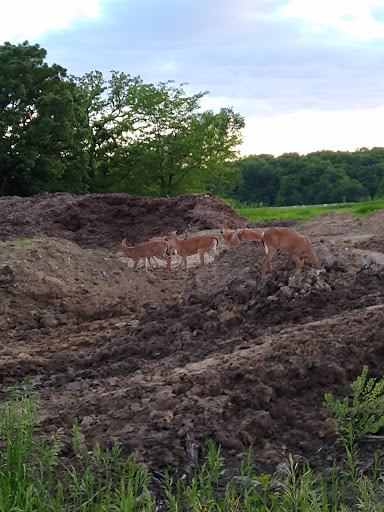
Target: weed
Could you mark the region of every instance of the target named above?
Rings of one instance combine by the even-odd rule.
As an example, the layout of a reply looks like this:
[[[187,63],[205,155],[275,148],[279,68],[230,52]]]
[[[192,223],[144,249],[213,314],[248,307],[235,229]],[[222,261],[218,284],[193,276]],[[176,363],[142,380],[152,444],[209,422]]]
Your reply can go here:
[[[367,379],[368,367],[364,366],[361,374],[350,386],[353,393],[353,398],[345,397],[342,401],[334,399],[331,393],[325,394],[325,400],[323,405],[332,409],[334,413],[338,428],[338,438],[341,443],[348,445],[358,439],[367,434],[375,434],[384,424],[384,377],[378,382],[373,378]]]
[[[170,512],[351,512],[357,510],[384,512],[383,494],[384,490],[379,457],[375,455],[370,475],[362,475],[359,466],[356,436],[376,429],[380,425],[382,380],[367,379],[367,370],[364,366],[362,375],[351,385],[354,395],[351,406],[348,400],[337,401],[329,394],[324,404],[333,408],[340,424],[341,438],[346,451],[347,470],[341,471],[334,461],[331,475],[316,475],[308,463],[301,469],[291,454],[280,474],[255,476],[252,449],[248,450],[246,458],[240,465],[239,476],[225,482],[225,462],[220,449],[211,440],[207,441],[208,454],[203,464],[193,475],[174,482],[170,470],[166,472],[162,486]],[[60,429],[49,443],[34,441],[39,413],[39,406],[30,386],[26,385],[23,391],[12,392],[0,410],[0,512],[110,512],[155,512],[158,508],[150,489],[151,481],[149,471],[136,463],[134,455],[123,459],[120,447],[116,445],[105,451],[97,444],[89,450],[76,421],[73,426],[73,447],[74,457],[70,466],[61,462],[59,456],[62,445],[62,433]]]

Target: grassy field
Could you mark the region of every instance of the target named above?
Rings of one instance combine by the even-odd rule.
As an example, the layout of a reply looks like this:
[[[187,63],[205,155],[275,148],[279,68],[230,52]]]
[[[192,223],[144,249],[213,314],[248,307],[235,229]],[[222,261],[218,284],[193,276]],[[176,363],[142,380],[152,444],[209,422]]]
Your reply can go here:
[[[343,203],[328,205],[302,206],[286,207],[272,207],[246,208],[236,207],[237,212],[253,222],[258,222],[283,219],[298,219],[304,221],[312,218],[317,215],[332,211],[344,211],[349,212],[359,217],[363,217],[375,210],[384,208],[384,199],[378,200],[355,203]]]

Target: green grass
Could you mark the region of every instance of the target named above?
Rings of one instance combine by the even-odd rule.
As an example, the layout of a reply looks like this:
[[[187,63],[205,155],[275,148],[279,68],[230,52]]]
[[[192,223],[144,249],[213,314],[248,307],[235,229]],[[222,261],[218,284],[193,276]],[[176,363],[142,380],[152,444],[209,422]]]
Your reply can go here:
[[[22,244],[34,242],[33,243],[39,242],[37,243],[40,243],[44,241],[41,239],[36,238],[18,237],[14,237],[10,240],[7,240],[3,242],[5,245],[9,245]]]
[[[237,211],[252,222],[260,222],[274,220],[297,219],[300,221],[308,220],[317,215],[333,211],[343,211],[351,213],[359,217],[363,217],[375,210],[384,208],[384,199],[379,200],[355,203],[342,203],[333,205],[319,206],[306,206],[284,207],[262,207],[258,208],[240,207],[236,207]]]
[[[251,448],[239,468],[238,475],[228,481],[226,477],[225,462],[220,449],[209,439],[206,444],[207,454],[204,464],[190,477],[174,480],[172,470],[166,471],[162,482],[157,483],[157,493],[153,493],[154,483],[146,466],[137,464],[133,455],[123,458],[117,445],[104,452],[97,443],[91,451],[86,447],[77,423],[73,427],[73,456],[70,463],[60,461],[63,433],[59,430],[49,442],[35,441],[39,416],[39,406],[35,395],[27,387],[22,391],[12,392],[0,409],[0,512],[154,512],[159,509],[156,496],[160,493],[166,498],[167,512],[352,512],[359,511],[384,512],[384,483],[381,471],[382,455],[373,454],[370,470],[361,470],[357,440],[362,429],[355,429],[354,416],[348,426],[353,435],[353,442],[346,444],[344,454],[333,457],[333,466],[327,471],[316,471],[307,464],[300,467],[291,454],[282,462],[280,472],[270,475],[257,475],[253,466],[253,456]],[[378,382],[367,378],[365,366],[362,374],[351,387],[355,390],[354,406],[381,414],[381,398],[383,394],[384,378]],[[333,409],[341,426],[345,429],[345,416],[341,406],[345,401],[328,400],[327,405]]]

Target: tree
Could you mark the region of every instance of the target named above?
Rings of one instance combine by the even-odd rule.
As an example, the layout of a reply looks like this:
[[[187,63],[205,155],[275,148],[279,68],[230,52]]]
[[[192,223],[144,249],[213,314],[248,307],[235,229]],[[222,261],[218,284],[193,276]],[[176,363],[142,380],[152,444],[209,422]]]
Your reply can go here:
[[[200,112],[200,99],[208,93],[202,92],[188,97],[181,86],[177,87],[170,81],[157,84],[144,84],[140,77],[132,77],[123,73],[113,72],[110,80],[105,81],[101,73],[97,71],[74,80],[82,91],[84,108],[87,113],[89,132],[88,148],[89,158],[88,172],[92,182],[91,191],[123,192],[152,195],[173,195],[186,192],[217,191],[227,181],[235,184],[238,173],[226,164],[238,155],[234,148],[241,143],[240,131],[244,126],[244,119],[230,109],[222,109],[217,115],[210,111]]]
[[[235,161],[232,165],[241,169],[242,181],[240,185],[227,192],[227,196],[240,201],[251,201],[265,204],[268,198],[268,206],[285,206],[299,204],[317,204],[333,202],[352,201],[359,201],[384,196],[384,148],[374,148],[370,150],[363,148],[353,153],[349,152],[320,151],[301,156],[297,153],[288,153],[276,158],[270,155],[254,155]]]
[[[234,164],[241,172],[243,180],[231,195],[240,201],[268,206],[274,203],[276,195],[279,189],[280,183],[275,161],[273,155],[250,155],[239,160]]]
[[[93,71],[81,77],[72,76],[71,80],[80,92],[78,100],[85,114],[87,130],[86,142],[87,164],[87,171],[90,182],[91,191],[107,192],[112,191],[114,186],[121,190],[121,183],[128,182],[132,179],[132,169],[128,167],[121,161],[125,159],[127,148],[131,142],[130,138],[135,129],[135,124],[146,123],[137,107],[138,100],[144,93],[146,86],[139,77],[132,77],[124,73],[112,71],[110,80],[106,81],[100,71]],[[128,191],[132,191],[128,185]]]
[[[332,164],[329,159],[321,159],[318,155],[312,154],[303,158],[305,165],[302,174],[301,183],[306,204],[320,204],[332,202],[331,201],[334,189],[342,180],[347,180],[348,178],[344,170]]]
[[[369,195],[367,191],[357,180],[347,178],[336,185],[331,197],[331,201],[336,203],[339,202],[355,202],[362,201],[367,199]]]
[[[237,154],[234,148],[241,142],[239,131],[244,125],[243,118],[229,109],[221,109],[218,114],[208,111],[202,113],[194,112],[198,107],[198,95],[192,98],[182,97],[182,89],[173,89],[170,95],[176,95],[170,98],[169,106],[159,105],[160,114],[156,119],[152,119],[152,125],[149,132],[143,134],[139,143],[141,150],[141,174],[147,173],[147,187],[153,194],[170,196],[190,192],[202,192],[206,191],[216,193],[220,186],[240,174],[226,164],[235,158]],[[169,108],[173,113],[165,111]]]
[[[79,171],[72,185],[82,191],[86,189],[86,181],[80,171],[82,167],[82,148],[81,111],[74,102],[74,86],[66,81],[66,70],[55,64],[51,66],[45,63],[46,51],[38,45],[31,46],[27,41],[16,46],[6,42],[0,49],[0,195],[31,195],[45,191],[51,192],[56,190],[61,179],[65,181],[65,174],[69,164],[77,162]]]

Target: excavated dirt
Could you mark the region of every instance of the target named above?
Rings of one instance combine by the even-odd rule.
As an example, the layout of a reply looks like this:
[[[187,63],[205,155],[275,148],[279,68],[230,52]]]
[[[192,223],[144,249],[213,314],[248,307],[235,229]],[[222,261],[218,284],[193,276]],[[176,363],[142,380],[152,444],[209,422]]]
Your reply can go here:
[[[57,194],[28,198],[0,197],[0,356],[1,398],[29,376],[41,402],[40,435],[48,438],[62,426],[66,435],[62,456],[71,457],[71,425],[77,418],[87,446],[97,442],[106,448],[117,442],[125,454],[133,453],[157,476],[170,465],[178,476],[189,472],[205,458],[205,439],[210,438],[221,445],[227,467],[236,467],[252,445],[257,470],[271,472],[291,452],[306,460],[321,452],[326,453],[334,442],[335,426],[330,411],[321,406],[326,392],[342,399],[366,364],[372,377],[382,378],[384,366],[384,209],[361,219],[349,214],[335,212],[319,216],[295,229],[309,236],[323,268],[319,272],[308,266],[296,271],[291,255],[280,253],[273,259],[274,269],[261,279],[259,266],[264,254],[261,244],[252,241],[228,250],[220,235],[219,224],[232,228],[255,227],[220,200],[203,194],[161,199],[133,197],[121,194],[76,196]],[[141,266],[135,273],[131,261],[113,250],[125,236],[132,245],[153,236],[167,234],[172,228],[191,236],[204,232],[219,236],[219,255],[197,271],[195,258],[190,259],[191,272],[188,277],[174,263],[168,276],[162,263],[151,273]]]

